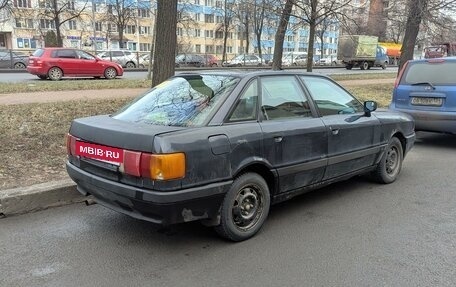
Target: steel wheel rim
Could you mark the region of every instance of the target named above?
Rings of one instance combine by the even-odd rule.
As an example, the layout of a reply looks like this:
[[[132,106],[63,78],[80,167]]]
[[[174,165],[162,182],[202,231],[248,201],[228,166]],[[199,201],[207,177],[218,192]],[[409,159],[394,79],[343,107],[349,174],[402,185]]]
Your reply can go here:
[[[62,77],[60,69],[56,68],[52,68],[54,69],[51,69],[49,73],[49,77],[53,79],[58,79]]]
[[[21,63],[17,63],[14,65],[15,69],[23,69],[27,67],[23,64]]]
[[[133,63],[129,62],[130,63],[127,63],[126,67],[129,68],[135,68],[135,65]]]
[[[264,201],[263,194],[260,187],[256,185],[251,184],[245,186],[239,190],[234,200],[232,208],[232,221],[238,230],[246,231],[251,229],[256,226],[262,215],[264,210]]]
[[[386,170],[387,174],[392,175],[394,175],[397,171],[399,164],[399,152],[396,146],[392,146],[387,152],[386,159]]]

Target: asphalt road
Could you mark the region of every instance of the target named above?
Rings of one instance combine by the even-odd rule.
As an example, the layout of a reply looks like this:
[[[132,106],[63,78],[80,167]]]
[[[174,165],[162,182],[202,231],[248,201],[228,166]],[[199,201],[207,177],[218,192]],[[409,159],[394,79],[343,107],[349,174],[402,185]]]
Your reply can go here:
[[[210,230],[195,223],[185,224],[166,229],[119,214],[98,205],[75,205],[24,215],[0,219],[0,286],[415,286],[454,286],[456,279],[456,178],[456,136],[420,133],[415,147],[406,158],[400,178],[391,185],[378,185],[359,177],[310,193],[273,207],[264,228],[257,236],[245,242],[235,244],[221,240]]]
[[[373,68],[367,71],[362,71],[356,68],[349,71],[343,68],[321,68],[319,67],[313,70],[315,73],[330,74],[353,74],[376,73],[393,72],[397,72],[397,67],[389,67],[385,70],[378,68]],[[19,73],[0,73],[0,82],[6,83],[8,82],[12,83],[25,82],[35,82],[42,81],[37,77],[33,75],[23,72]],[[118,79],[145,79],[147,76],[147,71],[126,71],[123,76]],[[306,71],[303,69],[299,69],[299,71]],[[198,69],[190,71],[196,71],[200,69]],[[224,69],[216,69],[219,71]],[[229,69],[232,70],[237,70],[235,69]]]

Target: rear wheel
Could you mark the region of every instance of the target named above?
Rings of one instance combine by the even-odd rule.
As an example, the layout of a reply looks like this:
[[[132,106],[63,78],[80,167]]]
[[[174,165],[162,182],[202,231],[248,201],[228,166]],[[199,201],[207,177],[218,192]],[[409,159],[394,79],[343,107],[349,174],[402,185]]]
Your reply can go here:
[[[127,62],[126,64],[126,68],[127,68],[131,69],[136,67],[135,63],[131,62]]]
[[[61,79],[63,76],[63,72],[60,68],[56,67],[52,67],[48,72],[48,75],[49,79],[56,81],[61,80]]]
[[[16,63],[14,65],[15,70],[16,69],[25,69],[26,67],[27,66],[23,63],[20,62]]]
[[[369,63],[366,61],[365,61],[361,64],[360,68],[361,70],[365,70],[369,69]]]
[[[353,67],[353,65],[346,65],[346,69],[349,70],[351,70]]]
[[[222,204],[220,215],[220,224],[214,228],[220,236],[233,241],[243,241],[255,235],[261,228],[268,215],[270,204],[270,195],[268,186],[263,178],[259,175],[255,173],[245,173],[235,179],[230,189],[226,195]]]
[[[394,182],[398,176],[400,172],[402,164],[403,158],[403,152],[402,145],[400,141],[397,137],[390,138],[390,140],[384,154],[381,159],[375,170],[373,171],[372,176],[375,181],[386,184]]]
[[[105,70],[104,75],[106,79],[112,79],[116,78],[117,74],[117,73],[116,69],[112,67],[109,67]]]
[[[381,67],[383,68],[381,69],[386,69],[387,68],[387,64],[388,63],[384,62]]]

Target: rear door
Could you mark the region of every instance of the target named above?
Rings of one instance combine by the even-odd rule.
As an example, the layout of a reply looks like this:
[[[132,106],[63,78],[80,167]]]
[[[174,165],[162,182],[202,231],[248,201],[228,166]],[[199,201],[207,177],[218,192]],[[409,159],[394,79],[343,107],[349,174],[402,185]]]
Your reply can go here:
[[[323,179],[326,180],[347,174],[373,165],[377,156],[380,151],[380,122],[373,114],[369,117],[364,116],[364,110],[362,104],[351,95],[335,83],[328,79],[322,77],[308,76],[301,76],[314,101],[322,120],[325,123],[328,140],[327,146],[328,150],[328,165]]]
[[[0,68],[10,68],[11,66],[11,57],[9,52],[5,51],[0,51]]]
[[[78,57],[75,50],[73,49],[57,49],[59,50],[55,50],[55,57],[54,62],[55,61],[57,66],[63,71],[64,75],[75,75],[80,74],[81,70],[79,69],[81,69]]]
[[[327,163],[327,133],[326,128],[321,118],[317,117],[308,99],[304,93],[299,79],[293,75],[284,75],[282,76],[266,76],[260,77],[260,88],[261,98],[260,113],[262,120],[260,124],[263,134],[263,146],[265,158],[277,169],[279,176],[279,192],[289,191],[318,182],[322,179]]]
[[[393,96],[393,100],[396,108],[403,109],[410,109],[419,111],[456,112],[456,79],[455,75],[456,67],[456,61],[448,59],[428,59],[430,60],[419,62],[410,62],[407,66],[401,78],[398,86],[394,89]]]

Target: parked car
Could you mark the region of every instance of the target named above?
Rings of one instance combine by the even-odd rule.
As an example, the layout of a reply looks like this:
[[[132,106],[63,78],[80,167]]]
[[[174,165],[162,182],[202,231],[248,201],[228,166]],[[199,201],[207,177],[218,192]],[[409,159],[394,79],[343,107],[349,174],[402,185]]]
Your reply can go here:
[[[112,50],[110,51],[106,51],[98,53],[98,56],[104,60],[114,62],[119,64],[124,68],[132,69],[133,68],[139,67],[138,60],[138,55],[135,53],[128,50]]]
[[[178,67],[202,67],[205,65],[205,61],[203,57],[199,55],[189,54],[181,54],[176,56],[175,61],[175,66]]]
[[[342,64],[342,61],[337,59],[337,55],[336,54],[332,55],[326,56],[316,61],[316,65],[327,66],[334,66],[340,64]]]
[[[307,63],[307,53],[305,52],[287,52],[282,58],[282,65],[285,66],[305,66]]]
[[[283,201],[310,190],[360,174],[370,173],[375,180],[382,183],[390,183],[396,180],[401,169],[403,159],[414,143],[415,137],[413,121],[408,115],[385,110],[376,112],[376,102],[368,101],[363,104],[331,79],[318,74],[269,71],[250,73],[199,73],[179,74],[159,85],[113,114],[76,119],[72,122],[67,139],[68,160],[66,166],[70,177],[77,183],[78,189],[84,195],[92,195],[101,204],[136,218],[166,225],[175,223],[202,220],[207,225],[212,225],[221,236],[234,241],[246,240],[258,232],[266,218],[271,204]]]
[[[123,68],[118,64],[103,60],[85,51],[71,48],[40,48],[35,51],[29,59],[27,70],[31,74],[36,75],[41,79],[59,80],[63,77],[90,77],[112,79],[123,75]]]
[[[414,118],[417,131],[425,131],[449,133],[456,134],[456,79],[455,75],[456,67],[456,57],[447,57],[445,58],[437,58],[417,60],[413,60],[406,63],[400,72],[396,81],[393,91],[393,95],[390,109],[404,112],[409,114]]]
[[[150,62],[149,60],[150,58],[150,54],[148,53],[146,54],[144,54],[139,57],[139,65],[137,65],[141,68],[144,68],[149,66]],[[152,66],[153,64],[153,58],[152,60]]]
[[[212,67],[217,67],[219,63],[219,59],[215,56],[211,54],[202,54],[204,55],[199,55],[203,58],[204,64],[205,66]]]
[[[7,50],[0,50],[0,68],[8,68],[21,69],[25,69],[27,65],[28,61],[28,56],[20,53]]]
[[[258,56],[256,55],[246,55],[242,54],[237,56],[230,60],[224,63],[223,62],[223,66],[232,67],[251,66],[261,66],[264,61]]]

